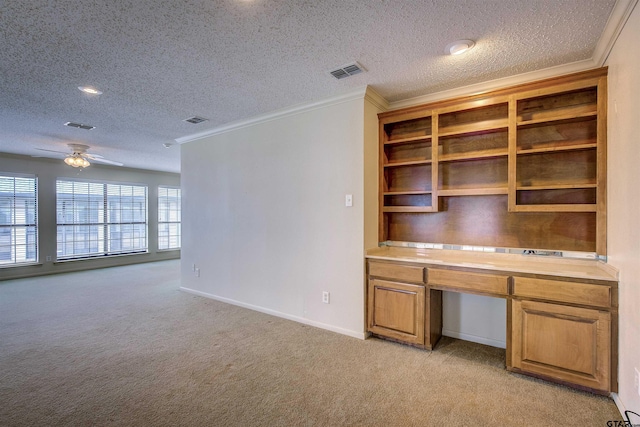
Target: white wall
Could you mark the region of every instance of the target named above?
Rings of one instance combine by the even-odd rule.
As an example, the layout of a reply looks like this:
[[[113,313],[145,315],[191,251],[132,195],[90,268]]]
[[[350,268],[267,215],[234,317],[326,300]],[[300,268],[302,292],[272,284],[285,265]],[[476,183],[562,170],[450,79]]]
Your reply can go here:
[[[364,337],[364,263],[365,233],[371,238],[371,230],[365,232],[364,192],[365,114],[375,117],[376,109],[366,105],[363,96],[272,119],[184,144],[181,149],[183,198],[182,288],[196,293],[358,337]],[[330,304],[322,304],[322,291],[331,292]],[[345,207],[345,194],[353,194],[353,207]],[[192,271],[193,263],[201,270],[198,278]],[[367,128],[370,135],[372,120],[369,116]]]
[[[0,279],[7,279],[82,270],[176,258],[180,257],[180,251],[157,251],[157,189],[158,185],[180,186],[180,175],[174,173],[150,171],[129,168],[95,165],[81,171],[70,167],[58,160],[31,157],[0,153],[0,173],[11,173],[34,174],[38,177],[38,242],[39,264],[19,267],[7,267],[0,269]],[[73,261],[55,262],[56,248],[56,178],[66,178],[142,184],[148,185],[148,253]],[[46,262],[46,256],[52,256],[52,261]]]
[[[182,144],[183,223],[182,286],[184,290],[358,337],[365,336],[365,284],[364,251],[377,245],[378,197],[378,129],[377,114],[383,108],[384,100],[368,96],[361,98],[255,124]],[[445,335],[505,348],[506,340],[506,305],[504,300],[480,296],[445,293],[443,331]],[[354,205],[351,209],[344,206],[344,194],[353,194]],[[331,292],[331,303],[327,305],[321,302],[322,290]],[[192,272],[193,263],[200,269],[200,278]]]
[[[634,386],[634,367],[640,371],[640,174],[640,49],[640,8],[636,6],[618,39],[607,61],[609,67],[608,148],[608,262],[620,271],[619,293],[619,400],[626,409],[640,413],[640,396]]]

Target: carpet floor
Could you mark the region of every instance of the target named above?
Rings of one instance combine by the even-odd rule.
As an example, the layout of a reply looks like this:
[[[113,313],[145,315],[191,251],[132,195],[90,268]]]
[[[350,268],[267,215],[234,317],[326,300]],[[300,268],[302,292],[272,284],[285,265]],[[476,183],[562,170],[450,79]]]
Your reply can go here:
[[[360,340],[179,291],[179,260],[0,282],[0,426],[444,426],[606,426],[608,420],[622,420],[613,400],[505,371],[505,350],[444,337],[435,351],[430,352],[377,339]]]

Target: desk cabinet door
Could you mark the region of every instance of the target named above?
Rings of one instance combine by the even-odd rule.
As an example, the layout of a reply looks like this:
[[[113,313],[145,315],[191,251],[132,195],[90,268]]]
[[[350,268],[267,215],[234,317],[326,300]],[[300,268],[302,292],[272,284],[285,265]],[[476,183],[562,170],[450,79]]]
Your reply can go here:
[[[380,280],[370,278],[368,288],[368,330],[373,333],[390,338],[399,340],[407,343],[423,345],[424,339],[425,286],[416,285]]]
[[[610,391],[610,369],[611,313],[603,311],[530,301],[522,301],[514,299],[512,303],[512,367],[517,370],[583,386],[596,390]]]

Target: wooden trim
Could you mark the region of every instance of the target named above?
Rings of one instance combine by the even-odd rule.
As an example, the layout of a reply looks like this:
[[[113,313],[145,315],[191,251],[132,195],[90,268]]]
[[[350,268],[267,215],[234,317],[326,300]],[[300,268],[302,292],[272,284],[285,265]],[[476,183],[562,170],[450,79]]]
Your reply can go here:
[[[557,86],[579,80],[603,77],[607,75],[607,66],[595,69],[529,82],[495,90],[485,91],[477,94],[457,97],[446,100],[436,101],[413,106],[396,109],[384,112],[378,114],[379,119],[384,120],[388,118],[404,114],[424,114],[424,110],[438,108],[439,111],[450,106],[455,110],[459,108],[459,105],[464,105],[476,101],[480,103],[485,99],[489,102],[496,97],[503,95],[510,95],[517,92],[532,91],[550,86]],[[419,115],[415,117],[423,117],[425,116]]]
[[[607,234],[606,230],[607,224],[606,194],[607,188],[607,178],[606,174],[607,162],[607,80],[604,76],[599,79],[598,85],[597,102],[598,115],[597,136],[597,156],[598,160],[597,177],[598,184],[597,197],[596,252],[601,255],[607,255]]]
[[[433,212],[439,212],[439,190],[438,186],[439,178],[439,166],[438,168],[439,160],[439,115],[435,110],[432,115],[432,151],[431,155],[433,164],[431,173],[432,193],[432,201]]]

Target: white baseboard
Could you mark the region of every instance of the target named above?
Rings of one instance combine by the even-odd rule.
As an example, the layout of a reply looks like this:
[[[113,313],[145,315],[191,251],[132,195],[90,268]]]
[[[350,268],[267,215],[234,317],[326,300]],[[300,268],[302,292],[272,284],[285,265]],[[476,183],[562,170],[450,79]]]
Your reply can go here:
[[[506,342],[496,340],[489,338],[462,333],[462,332],[443,329],[442,331],[442,335],[454,338],[486,345],[499,348],[506,349]]]
[[[625,414],[626,408],[622,401],[621,401],[619,396],[618,393],[613,393],[613,391],[610,395],[617,407],[621,415],[626,422]]]
[[[188,288],[184,287],[180,287],[180,290],[189,293],[237,306],[260,312],[289,320],[338,333],[344,335],[363,340],[367,337],[364,332],[353,331],[332,325],[285,313],[263,307],[254,305],[231,299]]]

